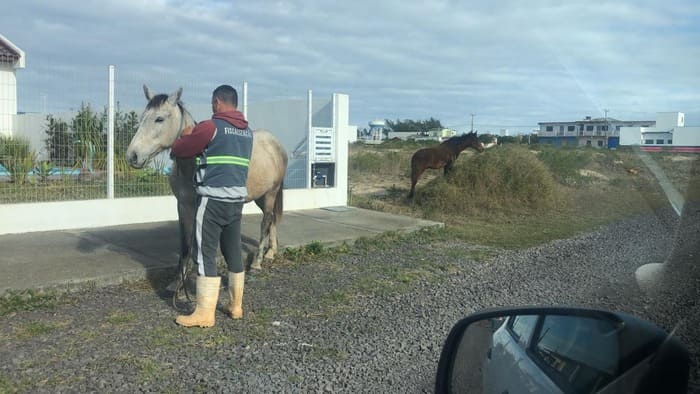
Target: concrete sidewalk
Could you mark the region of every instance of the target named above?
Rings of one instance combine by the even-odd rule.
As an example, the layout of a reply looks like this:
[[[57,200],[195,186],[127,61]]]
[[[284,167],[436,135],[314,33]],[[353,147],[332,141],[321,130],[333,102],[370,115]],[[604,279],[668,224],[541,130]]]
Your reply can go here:
[[[146,279],[149,274],[165,268],[177,266],[179,248],[177,221],[130,225],[93,229],[44,232],[0,236],[0,295],[8,290],[35,289],[62,287],[91,282],[101,285],[120,283],[124,280]],[[279,230],[280,252],[286,247],[300,246],[316,240],[329,245],[354,240],[363,236],[372,236],[388,231],[414,231],[424,227],[442,226],[441,223],[350,207],[320,209],[285,212]],[[244,253],[257,250],[261,215],[243,215],[242,233]]]

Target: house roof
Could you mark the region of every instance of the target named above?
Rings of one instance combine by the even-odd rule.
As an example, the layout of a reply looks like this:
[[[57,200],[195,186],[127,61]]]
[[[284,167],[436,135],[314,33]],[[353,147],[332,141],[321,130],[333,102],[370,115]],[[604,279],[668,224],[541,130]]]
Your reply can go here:
[[[24,61],[25,55],[23,51],[0,33],[0,62],[13,63],[15,68],[24,68]]]
[[[572,125],[592,123],[619,123],[638,124],[655,123],[655,121],[643,120],[620,120],[613,118],[610,117],[606,118],[599,118],[585,119],[573,121],[568,121],[538,122],[538,125]]]

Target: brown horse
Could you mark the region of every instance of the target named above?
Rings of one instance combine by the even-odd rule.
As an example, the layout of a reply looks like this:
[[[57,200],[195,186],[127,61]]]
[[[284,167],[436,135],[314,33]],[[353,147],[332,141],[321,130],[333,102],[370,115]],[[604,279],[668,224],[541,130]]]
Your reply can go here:
[[[482,153],[484,149],[484,144],[478,139],[476,131],[458,136],[452,137],[436,146],[421,149],[415,152],[411,160],[411,188],[408,197],[409,199],[413,198],[416,183],[425,170],[429,168],[434,169],[444,168],[444,174],[447,174],[451,169],[459,154],[465,149],[470,147]]]

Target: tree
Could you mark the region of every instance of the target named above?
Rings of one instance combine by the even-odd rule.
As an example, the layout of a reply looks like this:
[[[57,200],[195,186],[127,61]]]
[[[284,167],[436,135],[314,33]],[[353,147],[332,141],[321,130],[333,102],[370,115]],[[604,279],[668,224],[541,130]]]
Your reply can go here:
[[[397,132],[413,132],[421,134],[427,134],[428,131],[434,129],[442,129],[443,127],[440,121],[431,117],[430,119],[417,121],[408,119],[404,120],[397,119],[395,122],[387,119],[386,122],[388,126],[392,129]]]
[[[51,113],[46,118],[46,129],[47,139],[45,139],[45,144],[51,161],[59,166],[72,166],[74,162],[73,155],[72,137],[67,123],[61,119],[55,119]]]
[[[79,110],[69,123],[50,114],[46,118],[45,132],[48,136],[45,140],[46,147],[52,162],[59,166],[66,167],[80,167],[92,172],[94,164],[103,169],[106,161],[107,147],[107,118],[108,114],[106,108],[100,113],[93,110],[90,104],[82,103]],[[129,143],[138,129],[139,118],[135,111],[121,112],[117,103],[117,108],[115,112],[115,155],[123,155]]]
[[[93,159],[97,156],[100,163],[105,162],[106,152],[106,132],[105,128],[107,115],[107,110],[105,109],[101,115],[92,110],[90,104],[82,103],[78,112],[71,122],[71,128],[73,132],[73,151],[77,165],[86,170],[93,171]]]

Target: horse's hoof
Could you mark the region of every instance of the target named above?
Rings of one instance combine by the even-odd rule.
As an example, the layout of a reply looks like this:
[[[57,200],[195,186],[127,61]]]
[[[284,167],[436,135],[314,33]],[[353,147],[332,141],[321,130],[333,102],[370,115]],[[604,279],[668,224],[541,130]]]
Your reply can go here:
[[[271,250],[270,250],[264,255],[264,259],[269,260],[274,260],[275,253]]]
[[[253,270],[262,270],[262,267],[260,262],[253,262],[250,267]]]

